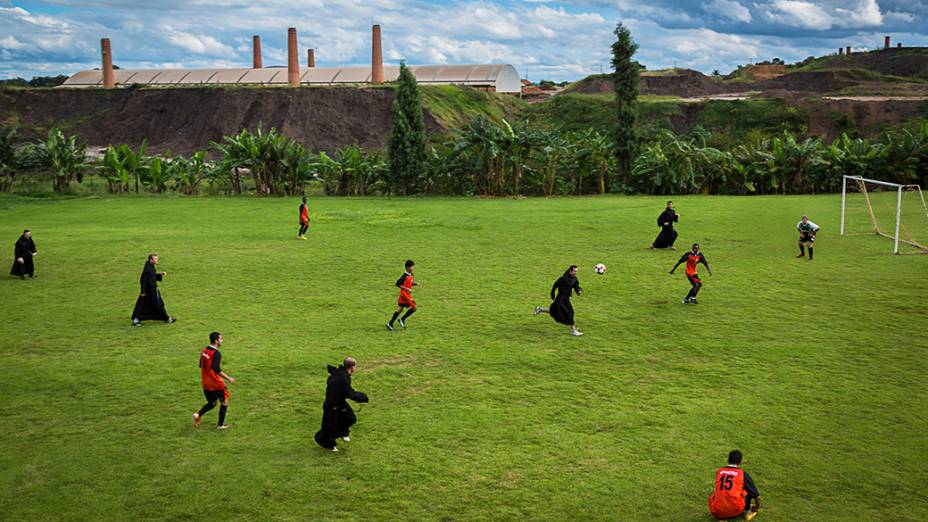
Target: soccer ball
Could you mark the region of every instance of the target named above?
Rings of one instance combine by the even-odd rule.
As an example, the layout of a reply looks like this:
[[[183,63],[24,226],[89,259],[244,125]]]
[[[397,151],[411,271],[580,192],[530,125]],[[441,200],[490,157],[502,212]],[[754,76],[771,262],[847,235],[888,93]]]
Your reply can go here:
[[[601,275],[605,273],[606,271],[606,267],[603,263],[599,263],[594,266],[594,270],[596,274],[600,274]]]

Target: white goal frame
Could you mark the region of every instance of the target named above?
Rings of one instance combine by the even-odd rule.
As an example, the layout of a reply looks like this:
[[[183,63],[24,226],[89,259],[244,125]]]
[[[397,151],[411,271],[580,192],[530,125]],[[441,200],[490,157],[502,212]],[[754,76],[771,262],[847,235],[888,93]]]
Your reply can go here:
[[[846,192],[848,181],[853,181],[862,187],[861,193],[864,195],[872,225],[876,234],[894,240],[894,254],[899,254],[899,242],[905,243],[917,248],[924,253],[928,253],[928,246],[922,245],[914,241],[900,238],[901,213],[902,205],[902,192],[907,189],[917,191],[927,218],[928,218],[928,206],[919,185],[913,184],[900,184],[870,179],[859,176],[852,176],[844,175],[842,181],[842,198],[840,235],[845,236],[845,230]],[[894,233],[890,235],[881,229],[875,217],[868,193],[867,194],[865,183],[874,184],[894,188],[897,193],[896,215]]]

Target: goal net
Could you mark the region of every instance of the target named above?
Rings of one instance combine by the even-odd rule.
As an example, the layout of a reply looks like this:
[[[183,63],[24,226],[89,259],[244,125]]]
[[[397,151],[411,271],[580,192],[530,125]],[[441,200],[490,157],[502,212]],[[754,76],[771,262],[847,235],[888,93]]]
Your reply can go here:
[[[928,210],[923,193],[918,185],[905,185],[892,183],[855,176],[843,176],[841,235],[878,235],[892,240],[895,254],[914,253],[928,253]]]

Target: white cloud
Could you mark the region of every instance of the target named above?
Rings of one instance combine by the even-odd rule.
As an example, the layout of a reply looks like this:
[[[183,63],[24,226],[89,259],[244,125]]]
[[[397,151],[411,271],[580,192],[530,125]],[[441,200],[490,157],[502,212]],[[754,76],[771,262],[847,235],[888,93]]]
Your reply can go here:
[[[194,53],[218,56],[235,56],[235,51],[230,47],[220,42],[215,38],[211,36],[199,36],[183,32],[176,31],[167,34],[167,41],[171,44]]]
[[[404,42],[407,49],[416,57],[427,63],[445,64],[450,63],[497,63],[501,62],[525,64],[533,64],[537,61],[533,56],[521,54],[509,46],[490,41],[470,40],[455,40],[447,37],[434,35],[426,38],[412,35]]]
[[[914,15],[906,12],[894,11],[887,11],[883,16],[884,20],[889,21],[907,23],[913,22],[915,19]]]
[[[12,50],[20,50],[28,48],[29,46],[17,40],[14,36],[10,35],[0,39],[0,48]]]
[[[767,12],[769,18],[775,21],[783,23],[787,25],[819,30],[826,30],[832,28],[832,19],[830,15],[817,5],[810,2],[799,0],[774,0],[773,7],[777,12],[771,11]]]
[[[841,27],[875,27],[883,24],[883,16],[878,5],[876,0],[861,0],[857,5],[847,8],[836,7],[835,25]]]
[[[876,0],[858,0],[836,4],[819,5],[810,1],[800,0],[775,0],[772,4],[773,10],[765,11],[768,19],[791,26],[817,30],[828,30],[834,27],[841,28],[854,28],[877,27],[883,24],[883,16]]]
[[[670,43],[673,49],[694,63],[705,63],[734,56],[747,58],[752,60],[759,56],[759,49],[756,41],[737,35],[720,33],[707,29],[681,31],[680,35],[670,37]]]
[[[745,23],[749,23],[753,20],[750,10],[738,2],[733,0],[713,0],[704,6],[705,9],[715,15],[724,18]]]

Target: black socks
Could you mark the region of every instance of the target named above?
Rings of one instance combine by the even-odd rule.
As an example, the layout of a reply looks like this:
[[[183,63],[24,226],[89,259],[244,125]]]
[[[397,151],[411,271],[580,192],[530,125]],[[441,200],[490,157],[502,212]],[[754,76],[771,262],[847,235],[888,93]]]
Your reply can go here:
[[[224,425],[225,418],[227,410],[227,405],[221,405],[219,411],[219,416],[218,425],[220,426]]]
[[[405,322],[406,319],[413,314],[416,310],[415,308],[411,308],[403,315],[402,320]]]
[[[395,322],[399,315],[399,312],[395,312],[389,322],[390,325],[392,326],[394,322]]]
[[[214,403],[207,403],[199,410],[198,415],[201,417],[206,413],[214,408]]]

